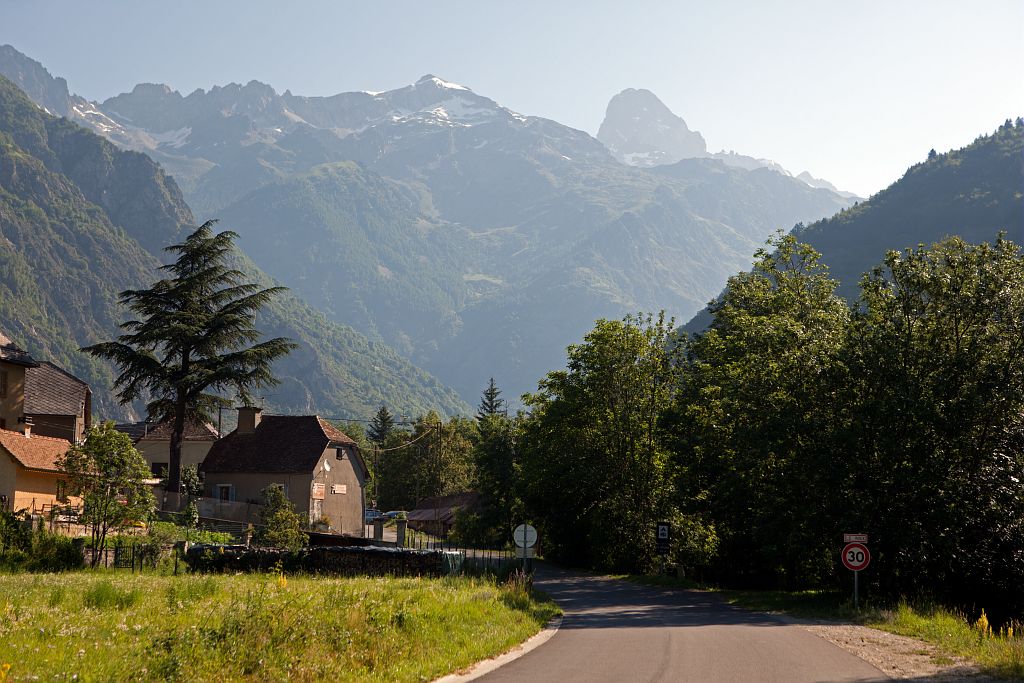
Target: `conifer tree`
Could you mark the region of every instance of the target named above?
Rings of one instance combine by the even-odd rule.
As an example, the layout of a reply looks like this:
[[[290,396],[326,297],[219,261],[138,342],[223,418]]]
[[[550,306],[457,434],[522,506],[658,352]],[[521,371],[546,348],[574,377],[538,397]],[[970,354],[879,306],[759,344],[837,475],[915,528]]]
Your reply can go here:
[[[501,391],[496,385],[494,378],[492,377],[482,395],[480,403],[478,408],[477,419],[481,420],[488,416],[492,416],[504,412],[505,401],[500,398]]]
[[[383,404],[375,415],[370,424],[367,435],[371,441],[379,446],[383,446],[393,432],[395,423],[394,418],[388,410]]]
[[[81,349],[91,355],[114,361],[121,370],[115,384],[121,403],[144,399],[151,417],[172,422],[167,489],[179,494],[181,486],[181,453],[185,424],[188,419],[211,420],[212,409],[227,402],[218,394],[234,390],[243,402],[250,402],[249,390],[278,383],[271,373],[272,363],[297,345],[282,337],[255,343],[262,336],[254,325],[255,314],[284,287],[260,289],[258,285],[243,281],[244,273],[228,266],[237,233],[228,230],[215,235],[213,219],[198,227],[184,242],[167,247],[166,251],[178,255],[175,261],[160,268],[169,275],[146,289],[122,291],[120,299],[139,319],[127,321],[120,326],[124,332],[114,341],[100,343]]]

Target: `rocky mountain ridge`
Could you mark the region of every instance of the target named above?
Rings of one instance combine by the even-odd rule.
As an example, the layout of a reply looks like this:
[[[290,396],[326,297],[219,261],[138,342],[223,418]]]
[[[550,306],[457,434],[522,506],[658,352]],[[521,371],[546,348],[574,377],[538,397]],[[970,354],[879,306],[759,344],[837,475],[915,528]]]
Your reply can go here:
[[[385,92],[342,93],[331,97],[303,97],[256,82],[200,90],[185,96],[163,86],[145,85],[91,107],[107,119],[93,129],[123,147],[143,151],[175,177],[198,218],[220,217],[241,235],[241,247],[266,271],[339,322],[393,347],[473,401],[488,377],[495,377],[511,398],[533,388],[535,380],[564,361],[564,346],[579,339],[599,317],[617,318],[629,312],[664,309],[682,319],[700,309],[773,231],[829,215],[851,204],[847,198],[766,169],[744,170],[715,159],[690,159],[646,169],[622,164],[597,138],[549,119],[519,114],[467,88],[428,74],[409,86]]]
[[[689,158],[714,158],[734,167],[750,170],[767,168],[787,176],[795,177],[811,187],[827,189],[849,199],[860,199],[852,193],[840,191],[827,181],[815,178],[805,171],[795,176],[777,163],[769,159],[758,158],[731,151],[708,152],[705,140],[699,132],[690,130],[684,119],[671,111],[655,94],[648,90],[628,88],[612,97],[596,137],[621,161],[632,166],[649,167],[668,165]]]

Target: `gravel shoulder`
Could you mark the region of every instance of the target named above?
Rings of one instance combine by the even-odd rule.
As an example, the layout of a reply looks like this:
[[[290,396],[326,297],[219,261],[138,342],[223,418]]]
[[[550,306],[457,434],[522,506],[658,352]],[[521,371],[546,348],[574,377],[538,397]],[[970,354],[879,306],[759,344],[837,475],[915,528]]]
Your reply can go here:
[[[855,624],[795,618],[787,615],[775,614],[788,623],[795,624],[868,662],[893,679],[922,679],[945,683],[986,683],[1000,680],[981,673],[975,664],[965,659],[948,655],[929,643],[913,638]]]

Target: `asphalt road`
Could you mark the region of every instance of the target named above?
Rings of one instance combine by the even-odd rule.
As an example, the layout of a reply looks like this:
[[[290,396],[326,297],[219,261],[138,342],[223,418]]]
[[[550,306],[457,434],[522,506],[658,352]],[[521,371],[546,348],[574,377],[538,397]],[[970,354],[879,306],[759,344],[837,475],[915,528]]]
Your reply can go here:
[[[732,607],[713,594],[694,591],[670,591],[603,577],[575,574],[545,567],[539,570],[534,585],[552,596],[565,612],[560,630],[546,644],[478,679],[489,683],[510,682],[624,681],[629,682],[667,681],[792,683],[831,681],[854,682],[890,680],[879,669],[801,628],[764,614],[754,613]]]

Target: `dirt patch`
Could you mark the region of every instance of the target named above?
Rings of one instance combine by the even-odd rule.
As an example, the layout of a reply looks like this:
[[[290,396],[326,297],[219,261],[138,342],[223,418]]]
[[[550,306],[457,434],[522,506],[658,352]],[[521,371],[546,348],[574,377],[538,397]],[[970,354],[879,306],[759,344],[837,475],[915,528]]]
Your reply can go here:
[[[920,679],[925,678],[929,681],[952,683],[967,681],[974,683],[986,683],[999,680],[982,674],[972,662],[947,655],[931,644],[912,638],[853,624],[815,623],[793,620],[800,626],[867,661],[894,679]]]

